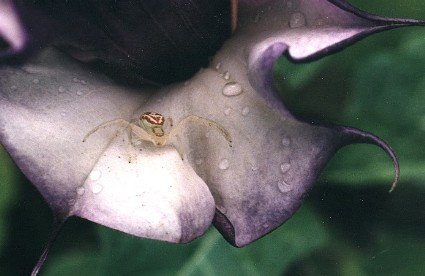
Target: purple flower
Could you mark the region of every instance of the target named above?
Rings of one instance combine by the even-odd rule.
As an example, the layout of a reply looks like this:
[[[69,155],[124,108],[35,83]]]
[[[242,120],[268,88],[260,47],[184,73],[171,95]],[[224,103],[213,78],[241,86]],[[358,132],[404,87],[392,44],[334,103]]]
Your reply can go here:
[[[39,190],[53,210],[59,225],[70,216],[78,216],[136,236],[180,243],[186,243],[203,234],[213,223],[230,243],[238,247],[245,246],[273,230],[292,216],[330,158],[343,146],[354,143],[371,143],[383,148],[393,160],[396,175],[392,190],[398,179],[398,163],[389,146],[372,134],[348,127],[318,124],[301,120],[290,113],[277,94],[273,80],[273,63],[282,55],[295,62],[307,62],[342,49],[369,34],[402,26],[423,25],[423,21],[383,18],[357,10],[344,1],[330,0],[219,1],[213,5],[202,3],[207,1],[143,1],[136,5],[113,1],[97,4],[90,1],[26,5],[4,0],[0,6],[0,61],[9,64],[0,68],[0,140],[21,169]],[[128,121],[147,111],[160,112],[175,124],[187,116],[196,115],[220,124],[232,136],[232,148],[214,128],[192,123],[175,140],[172,146],[159,147],[140,141],[129,147],[127,131],[117,125],[99,130],[83,143],[84,136],[92,129],[103,122],[120,118]]]

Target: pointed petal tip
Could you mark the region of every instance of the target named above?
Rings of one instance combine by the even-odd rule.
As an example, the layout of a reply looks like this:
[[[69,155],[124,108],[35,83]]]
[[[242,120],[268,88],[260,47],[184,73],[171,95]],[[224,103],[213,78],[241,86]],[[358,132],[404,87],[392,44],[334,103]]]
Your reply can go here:
[[[33,269],[31,273],[31,276],[36,276],[39,274],[40,270],[43,266],[44,265],[48,255],[56,240],[66,221],[68,217],[56,216],[55,215],[52,230],[49,238],[45,246],[39,259]]]
[[[227,242],[229,242],[232,246],[237,247],[241,247],[244,245],[238,245],[236,242],[236,238],[235,231],[234,227],[228,218],[221,211],[216,208],[215,210],[215,214],[214,218],[213,223],[216,228],[221,234]]]
[[[370,144],[375,145],[379,147],[386,152],[393,162],[394,172],[395,173],[393,182],[389,191],[391,193],[396,187],[399,181],[400,177],[400,169],[398,159],[392,148],[383,140],[375,135],[371,133],[354,128],[346,127],[340,127],[339,131],[342,135],[342,142],[341,147],[351,144],[360,143]]]
[[[327,0],[331,3],[340,8],[357,16],[371,21],[384,23],[388,27],[413,26],[425,26],[425,20],[410,19],[402,18],[395,18],[385,17],[370,13],[366,11],[360,9],[354,6],[346,0]]]

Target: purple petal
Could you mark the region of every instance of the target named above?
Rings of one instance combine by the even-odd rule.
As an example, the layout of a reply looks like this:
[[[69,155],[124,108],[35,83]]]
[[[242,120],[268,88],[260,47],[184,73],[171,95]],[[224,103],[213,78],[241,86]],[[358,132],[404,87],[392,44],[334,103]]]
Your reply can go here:
[[[229,158],[229,174],[222,173],[218,175],[208,172],[204,178],[212,190],[217,204],[215,224],[225,237],[236,246],[244,246],[272,230],[292,216],[299,207],[304,196],[316,179],[327,162],[340,147],[353,143],[371,143],[383,148],[390,156],[394,164],[396,176],[391,191],[399,178],[399,167],[395,156],[389,146],[377,137],[368,133],[344,127],[340,127],[315,125],[300,121],[292,115],[281,102],[275,90],[272,76],[274,60],[285,54],[291,59],[300,61],[312,59],[339,49],[365,35],[380,30],[414,24],[422,24],[422,22],[411,20],[385,19],[360,12],[346,5],[337,6],[325,1],[270,1],[264,6],[255,10],[242,6],[239,28],[235,35],[216,56],[215,61],[223,72],[230,72],[231,80],[241,84],[245,93],[259,96],[265,101],[253,100],[246,100],[246,96],[218,107],[222,100],[209,100],[214,103],[214,108],[237,110],[233,116],[240,116],[239,120],[227,120],[229,129],[233,131],[234,149],[233,158]],[[249,108],[249,112],[242,113]]]
[[[242,1],[240,5],[240,17],[238,34],[245,37],[245,46],[248,42],[254,47],[254,51],[261,51],[276,43],[282,43],[288,45],[288,57],[294,61],[309,61],[342,49],[352,43],[372,33],[398,27],[416,25],[423,25],[425,21],[387,18],[372,15],[354,8],[345,1],[315,0],[304,1],[300,0],[281,1],[260,1],[253,8],[250,1]]]
[[[20,15],[16,11],[12,1],[7,0],[0,2],[0,59],[17,53],[21,51],[25,48],[27,40],[27,34],[25,29],[22,25]]]

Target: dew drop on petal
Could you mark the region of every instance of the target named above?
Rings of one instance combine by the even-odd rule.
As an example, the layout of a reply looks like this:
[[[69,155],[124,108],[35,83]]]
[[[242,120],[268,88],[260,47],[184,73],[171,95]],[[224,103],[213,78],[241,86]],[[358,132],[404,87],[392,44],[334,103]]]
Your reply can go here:
[[[103,186],[99,184],[96,184],[92,186],[92,191],[94,194],[98,194],[99,193],[103,190]]]
[[[292,188],[288,183],[283,180],[280,180],[278,183],[278,188],[280,192],[285,193],[286,193],[292,190]]]
[[[221,66],[221,62],[218,62],[215,67],[215,68],[217,71],[220,70]]]
[[[77,190],[77,194],[81,196],[82,195],[85,193],[85,188],[83,187],[78,187]]]
[[[228,97],[240,95],[243,91],[243,90],[240,84],[236,82],[230,82],[225,84],[222,90],[223,95],[228,96]]]
[[[199,158],[195,160],[195,162],[197,165],[201,165],[203,163],[203,159]]]
[[[219,168],[222,170],[224,170],[228,169],[230,164],[228,159],[224,159],[222,160],[221,160],[219,164]]]
[[[314,24],[317,26],[323,26],[325,24],[324,20],[319,18],[319,19],[316,20]]]
[[[290,167],[291,167],[290,163],[283,163],[280,165],[280,169],[282,173],[287,173],[285,172],[289,171]]]
[[[95,181],[99,180],[101,178],[102,174],[100,171],[94,170],[90,173],[89,178],[90,180]]]
[[[39,79],[35,78],[35,80],[34,78],[32,82],[35,84],[38,84],[39,83]]]
[[[226,214],[227,213],[227,209],[223,206],[217,206],[217,208],[222,214]]]
[[[59,86],[58,90],[59,92],[60,93],[61,93],[65,92],[65,88],[63,86]]]
[[[242,114],[243,116],[247,116],[248,115],[250,111],[249,107],[244,107],[242,110]]]
[[[281,142],[283,143],[281,144],[285,147],[288,147],[289,146],[291,142],[289,138],[283,138]]]
[[[73,79],[73,82],[78,83],[81,81],[77,78],[75,76]]]
[[[227,70],[223,75],[223,77],[225,80],[229,80],[230,78],[230,74]]]
[[[17,90],[17,86],[13,85],[9,88],[12,90]]]
[[[293,2],[291,1],[287,1],[287,6],[288,8],[292,8],[293,6]]]
[[[72,199],[68,200],[67,204],[68,202],[68,206],[72,206],[75,205],[75,201],[76,203],[75,199]]]
[[[226,107],[224,111],[225,116],[226,115],[230,115],[231,111],[231,108],[227,107]]]
[[[302,13],[298,12],[294,12],[296,13],[291,14],[289,22],[289,26],[292,28],[296,28],[303,27],[306,25],[306,21],[305,17]]]
[[[66,112],[62,112],[59,114],[63,117],[67,116],[66,115]]]
[[[132,145],[138,146],[142,145],[142,141],[141,140],[137,140],[131,143],[134,144]]]
[[[79,90],[75,93],[79,96],[83,95],[83,92],[80,90]]]

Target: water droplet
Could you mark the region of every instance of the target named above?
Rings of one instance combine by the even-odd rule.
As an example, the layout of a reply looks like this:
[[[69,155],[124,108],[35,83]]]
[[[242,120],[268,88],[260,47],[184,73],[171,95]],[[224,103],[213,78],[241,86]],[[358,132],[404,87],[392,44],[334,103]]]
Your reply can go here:
[[[33,79],[33,81],[31,81],[35,84],[38,84],[39,83],[39,79],[35,79],[37,78]]]
[[[12,90],[17,90],[17,86],[13,85],[9,88]]]
[[[58,89],[59,93],[61,93],[65,92],[66,89],[62,86],[61,85]]]
[[[197,165],[201,165],[203,163],[203,159],[199,158],[195,160],[195,162]]]
[[[231,111],[231,108],[227,107],[226,107],[224,111],[225,116],[226,115],[230,115]]]
[[[283,180],[280,180],[278,183],[278,188],[280,192],[285,193],[286,193],[292,190],[292,188],[288,183]]]
[[[101,178],[102,174],[101,171],[93,170],[90,174],[89,176],[90,180],[95,181],[96,181]]]
[[[228,169],[230,164],[228,159],[224,159],[222,160],[221,160],[219,164],[219,168],[222,170],[224,170]]]
[[[222,214],[226,214],[227,213],[227,209],[223,206],[217,206],[217,208]]]
[[[251,170],[253,171],[257,171],[258,170],[258,166],[256,165],[252,165]]]
[[[73,82],[79,83],[80,81],[78,78],[74,77],[73,80]]]
[[[319,19],[316,20],[315,23],[316,26],[323,26],[325,24],[324,20],[319,18]]]
[[[230,78],[230,74],[227,70],[223,75],[223,77],[225,80],[229,80]]]
[[[242,111],[242,115],[245,116],[247,116],[248,115],[250,111],[249,107],[244,107]]]
[[[291,142],[289,138],[283,138],[282,140],[282,144],[284,147],[288,147],[289,146]]]
[[[255,17],[254,18],[254,23],[257,23],[259,21],[260,17],[260,13],[257,13]]]
[[[77,194],[81,196],[82,195],[85,193],[85,188],[83,187],[78,187],[77,190]]]
[[[68,205],[68,206],[72,206],[75,205],[76,201],[75,199],[70,199],[67,201]]]
[[[66,115],[66,112],[62,112],[59,114],[63,117],[67,116]]]
[[[235,96],[240,95],[243,91],[243,90],[240,84],[236,82],[230,82],[225,84],[222,90],[223,95],[228,96]]]
[[[287,1],[287,6],[288,8],[292,8],[293,6],[293,2],[291,1]]]
[[[291,165],[290,163],[282,163],[280,166],[281,171],[282,173],[286,173],[290,169]]]
[[[216,64],[215,68],[216,70],[220,70],[222,64],[220,63],[222,62],[220,62]]]
[[[306,21],[305,17],[302,13],[298,12],[291,14],[289,22],[289,26],[292,28],[296,28],[303,27],[306,25]]]
[[[96,184],[92,186],[92,191],[94,194],[98,194],[99,193],[103,190],[103,186],[98,184]]]
[[[75,93],[79,96],[83,95],[83,92],[80,90],[79,90]]]

